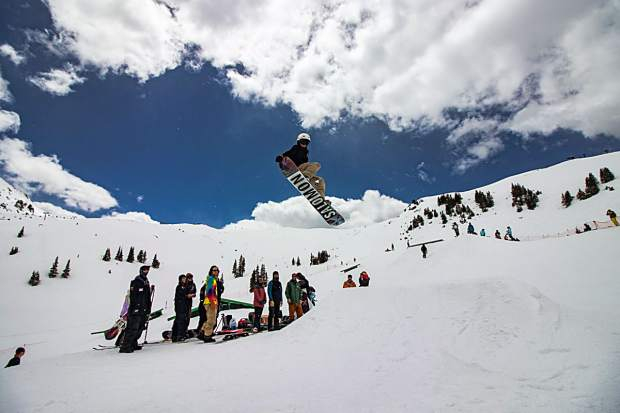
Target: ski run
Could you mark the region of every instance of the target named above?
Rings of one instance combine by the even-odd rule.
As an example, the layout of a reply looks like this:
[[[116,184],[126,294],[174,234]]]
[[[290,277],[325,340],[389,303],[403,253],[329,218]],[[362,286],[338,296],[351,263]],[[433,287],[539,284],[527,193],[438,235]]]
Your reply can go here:
[[[0,181],[0,195],[6,207],[0,211],[0,269],[0,356],[9,361],[18,345],[27,348],[20,366],[3,369],[0,375],[0,411],[5,412],[410,412],[620,412],[620,276],[619,263],[620,229],[611,222],[608,210],[620,212],[620,180],[599,183],[600,192],[563,207],[562,196],[567,190],[575,197],[590,172],[599,180],[599,170],[605,167],[620,176],[620,152],[567,162],[514,176],[484,187],[460,192],[461,200],[441,198],[460,211],[441,220],[447,204],[438,205],[438,196],[425,197],[409,205],[397,218],[364,227],[297,229],[244,223],[217,230],[203,225],[165,225],[107,219],[86,219],[60,213],[44,214],[35,203],[31,212],[28,198]],[[253,304],[249,277],[255,267],[264,265],[269,281],[277,269],[284,289],[292,273],[302,273],[316,291],[316,306],[284,329],[253,334],[218,345],[191,338],[185,342],[152,344],[130,354],[120,354],[116,348],[94,351],[115,344],[96,333],[114,325],[130,282],[143,264],[125,261],[131,246],[147,255],[146,263],[150,265],[155,253],[162,264],[148,273],[150,283],[156,285],[152,310],[164,309],[162,315],[149,321],[147,342],[158,342],[173,323],[175,290],[179,274],[192,273],[199,289],[212,265],[218,265],[225,281],[224,299]],[[477,191],[491,195],[495,204],[484,212],[475,201]],[[234,278],[231,270],[242,254],[247,264],[244,277]],[[513,200],[514,183],[524,187],[521,212]],[[252,309],[221,310],[236,319],[247,318]],[[34,287],[27,283],[34,270],[40,272],[40,283]],[[360,272],[370,275],[369,287],[359,288]],[[51,278],[47,275],[57,256],[59,277]],[[350,273],[357,288],[341,288]],[[124,261],[113,259],[118,247],[123,249]],[[107,248],[113,253],[110,261],[101,260]],[[60,276],[70,259],[70,276]],[[336,199],[332,205],[348,218]],[[198,317],[190,319],[190,328],[196,328]],[[528,207],[536,193],[535,209]],[[13,207],[21,199],[26,207]],[[288,316],[286,300],[281,311]],[[467,234],[470,222],[475,234]]]

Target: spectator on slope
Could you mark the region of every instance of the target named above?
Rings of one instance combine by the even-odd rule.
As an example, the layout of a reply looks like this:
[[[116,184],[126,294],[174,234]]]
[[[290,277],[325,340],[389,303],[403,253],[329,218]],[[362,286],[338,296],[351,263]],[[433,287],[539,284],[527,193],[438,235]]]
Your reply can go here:
[[[18,347],[15,351],[14,357],[8,361],[7,365],[4,367],[6,368],[15,366],[20,365],[21,360],[19,359],[24,356],[26,351],[24,347]]]
[[[359,286],[362,287],[367,287],[369,286],[370,278],[367,272],[366,271],[362,271],[360,274],[359,279]]]
[[[321,167],[320,162],[308,162],[308,146],[311,140],[309,134],[305,133],[300,133],[297,138],[297,142],[291,149],[276,157],[276,161],[279,165],[281,169],[286,169],[287,158],[291,160],[298,168],[300,172],[304,175],[315,189],[320,193],[323,198],[325,197],[325,182],[323,178],[316,176]]]
[[[476,235],[474,227],[472,223],[471,222],[468,224],[467,233],[470,234]]]
[[[198,312],[199,316],[199,320],[197,328],[198,333],[199,332],[201,331],[207,316],[206,314],[206,310],[203,304],[203,303],[205,299],[205,290],[206,284],[203,284],[200,289],[199,292]]]
[[[506,234],[510,240],[514,241],[515,239],[513,237],[512,230],[510,226],[507,226],[506,233]]]
[[[348,276],[347,280],[343,283],[343,288],[352,288],[356,287],[356,285],[352,278],[352,275],[348,275]]]
[[[189,322],[190,309],[188,311],[188,299],[191,301],[186,275],[182,274],[178,276],[178,284],[175,291],[174,305],[175,307],[175,318],[172,329],[171,338],[172,342],[185,341],[187,333],[187,329]]]
[[[481,229],[480,234],[480,236],[485,237],[486,235],[485,229],[483,229],[485,228]]]
[[[269,303],[268,327],[268,331],[277,330],[279,329],[279,321],[282,302],[282,285],[279,279],[279,275],[278,271],[274,271],[272,276],[272,280],[269,281],[267,288]]]
[[[303,310],[301,306],[301,289],[298,282],[297,283],[296,274],[292,274],[291,280],[286,284],[285,294],[289,308],[289,322],[293,322],[295,319],[295,314],[299,319],[303,314]]]
[[[458,224],[455,221],[452,226],[452,230],[453,229],[455,233],[455,237],[458,237],[460,235],[459,230]]]
[[[421,248],[421,253],[422,251],[423,258],[426,258],[428,249],[427,248],[425,244],[423,244]]]
[[[189,313],[188,322],[188,327],[189,325],[189,320],[191,317],[191,313],[193,302],[193,298],[197,297],[196,296],[197,291],[197,287],[193,280],[193,274],[191,273],[187,273],[186,275],[186,279],[188,290],[188,315]]]
[[[266,302],[266,295],[264,287],[260,284],[256,284],[253,288],[253,295],[254,315],[254,319],[253,332],[256,333],[260,331],[261,318],[264,306]]]
[[[498,229],[497,231],[496,229],[494,236],[495,234],[495,238],[497,239],[501,239],[501,234]]]
[[[218,282],[219,268],[215,265],[210,268],[205,284],[205,297],[203,303],[202,303],[205,308],[206,318],[201,330],[199,332],[198,338],[202,340],[206,343],[215,341],[213,338],[213,332],[217,322],[218,302]]]
[[[128,315],[124,338],[119,353],[131,353],[135,350],[140,350],[143,348],[137,342],[145,327],[151,310],[151,297],[152,289],[148,279],[148,274],[151,267],[144,265],[140,267],[140,273],[130,282],[129,302]]]
[[[586,223],[584,223],[584,230],[582,231],[586,232],[591,231],[591,227]]]
[[[616,213],[613,210],[609,209],[608,209],[606,213],[606,215],[608,215],[611,221],[615,226],[619,226]]]

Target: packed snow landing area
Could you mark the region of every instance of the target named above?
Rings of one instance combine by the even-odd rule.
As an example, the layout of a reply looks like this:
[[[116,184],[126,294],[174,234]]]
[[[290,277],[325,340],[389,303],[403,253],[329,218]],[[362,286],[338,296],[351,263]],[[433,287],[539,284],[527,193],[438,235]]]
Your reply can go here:
[[[473,191],[463,192],[463,201],[478,214],[471,221],[477,230],[485,227],[488,237],[467,235],[464,224],[457,239],[450,227],[455,217],[444,227],[439,219],[404,234],[412,219],[426,207],[441,210],[432,196],[392,220],[362,228],[337,229],[245,228],[217,230],[203,226],[146,224],[105,219],[66,219],[25,217],[0,220],[0,287],[0,355],[7,361],[16,347],[25,344],[27,351],[19,367],[1,370],[0,379],[0,412],[132,412],[136,411],[317,412],[620,412],[620,275],[619,266],[620,226],[568,236],[556,236],[585,222],[610,222],[604,212],[610,208],[620,213],[620,180],[606,184],[617,187],[582,201],[574,200],[569,209],[560,206],[560,194],[569,189],[574,196],[587,174],[605,166],[620,175],[620,153],[578,160],[516,176],[481,189],[492,192],[496,206],[482,214],[473,201]],[[283,331],[255,335],[219,345],[196,343],[152,345],[132,354],[120,354],[114,350],[94,351],[90,347],[110,343],[89,332],[108,328],[116,319],[129,282],[140,265],[100,260],[107,247],[114,253],[119,246],[148,250],[149,261],[155,252],[163,265],[148,276],[156,288],[154,310],[165,306],[170,316],[178,273],[192,272],[200,282],[211,264],[218,264],[225,274],[225,297],[250,301],[248,271],[264,262],[268,272],[278,269],[285,283],[293,271],[302,271],[317,290],[318,306]],[[511,205],[510,183],[542,191],[538,208],[517,213]],[[341,289],[345,274],[339,271],[355,262],[362,265],[352,272],[356,281],[362,269],[371,275],[370,288]],[[50,280],[46,273],[57,255],[62,265],[71,258],[71,278]],[[232,262],[242,253],[247,258],[246,278],[231,279]],[[172,325],[162,317],[150,323],[149,338],[155,340]],[[325,265],[307,266],[310,254],[325,249],[332,255]],[[517,238],[531,241],[513,242],[491,238],[496,227],[503,233],[508,224]],[[429,257],[423,260],[419,247],[406,248],[407,238],[411,244],[441,238],[446,241],[429,245]],[[33,269],[41,272],[41,284],[33,288],[26,283]],[[291,258],[300,256],[303,266],[291,267]],[[12,246],[19,246],[19,254],[7,255]],[[24,225],[25,236],[17,240],[16,233]],[[395,251],[384,252],[393,242]]]

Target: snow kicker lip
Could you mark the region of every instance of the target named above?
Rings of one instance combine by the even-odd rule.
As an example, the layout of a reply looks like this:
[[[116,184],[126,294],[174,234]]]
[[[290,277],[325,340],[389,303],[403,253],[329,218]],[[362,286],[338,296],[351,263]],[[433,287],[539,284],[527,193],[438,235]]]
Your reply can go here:
[[[336,226],[345,222],[344,218],[318,193],[301,172],[297,170],[286,178],[310,203],[313,207],[323,218],[328,224]]]

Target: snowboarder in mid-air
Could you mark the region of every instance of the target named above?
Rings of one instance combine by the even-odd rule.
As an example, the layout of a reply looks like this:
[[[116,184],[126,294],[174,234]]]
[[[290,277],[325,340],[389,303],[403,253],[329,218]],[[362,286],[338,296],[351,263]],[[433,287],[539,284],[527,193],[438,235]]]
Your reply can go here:
[[[308,146],[311,141],[309,133],[300,133],[297,138],[297,142],[291,149],[276,157],[276,161],[279,165],[281,169],[286,169],[286,158],[290,159],[297,167],[301,173],[305,176],[316,190],[325,198],[325,182],[323,178],[315,175],[321,167],[320,162],[308,162]]]

